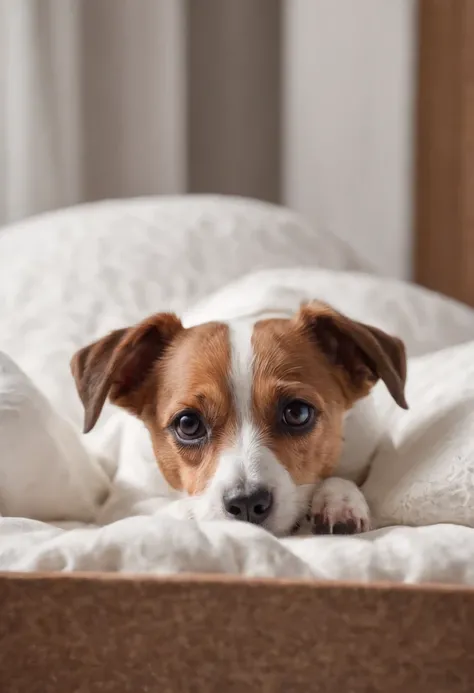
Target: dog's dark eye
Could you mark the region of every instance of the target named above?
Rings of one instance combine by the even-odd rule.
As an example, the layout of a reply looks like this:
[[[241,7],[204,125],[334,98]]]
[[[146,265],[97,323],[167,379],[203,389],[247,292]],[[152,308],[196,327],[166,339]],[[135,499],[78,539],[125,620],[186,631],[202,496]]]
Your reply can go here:
[[[305,429],[313,423],[315,416],[315,411],[312,406],[301,400],[293,400],[286,403],[282,412],[281,421],[284,427],[290,429]]]
[[[201,416],[195,412],[189,411],[187,412],[183,412],[174,419],[172,426],[178,439],[182,442],[189,442],[198,441],[204,438],[207,434],[207,431]]]

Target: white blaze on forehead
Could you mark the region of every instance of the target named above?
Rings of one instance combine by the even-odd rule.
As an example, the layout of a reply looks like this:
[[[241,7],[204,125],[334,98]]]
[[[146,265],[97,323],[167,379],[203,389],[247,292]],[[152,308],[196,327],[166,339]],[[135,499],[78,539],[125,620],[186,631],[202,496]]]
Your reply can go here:
[[[254,325],[250,322],[243,321],[229,324],[229,336],[231,356],[230,373],[230,384],[239,424],[250,421],[251,416],[251,410],[253,375],[254,353],[252,342],[253,329]]]
[[[236,415],[237,425],[236,436],[228,450],[223,454],[227,459],[229,477],[234,474],[238,485],[240,482],[245,490],[250,486],[259,484],[258,471],[258,462],[260,450],[259,434],[252,419],[252,401],[254,354],[252,339],[254,323],[250,321],[237,321],[229,324],[229,337],[231,358],[229,380]]]
[[[231,359],[229,377],[229,382],[236,414],[237,428],[235,436],[223,451],[221,458],[221,469],[228,486],[241,487],[242,491],[249,492],[260,485],[273,490],[278,482],[279,474],[288,474],[277,461],[272,452],[262,444],[260,431],[254,419],[252,408],[255,354],[252,339],[255,322],[242,320],[229,322],[229,335]]]
[[[229,323],[228,328],[230,352],[229,383],[236,420],[237,429],[222,451],[216,472],[209,488],[219,487],[224,492],[249,493],[260,485],[272,489],[274,485],[274,476],[268,467],[275,464],[272,453],[261,444],[260,433],[253,418],[252,409],[254,352],[252,341],[254,322],[243,320]]]

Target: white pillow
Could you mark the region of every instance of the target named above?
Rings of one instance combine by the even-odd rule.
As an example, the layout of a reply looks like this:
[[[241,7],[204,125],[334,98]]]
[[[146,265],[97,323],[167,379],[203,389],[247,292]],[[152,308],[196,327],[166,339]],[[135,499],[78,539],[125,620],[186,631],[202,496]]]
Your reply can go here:
[[[372,510],[375,522],[379,526],[404,524],[409,525],[425,525],[435,523],[453,523],[474,526],[474,341],[466,344],[410,360],[408,369],[407,398],[410,408],[406,413],[393,408],[387,436],[376,453],[368,479],[363,489]]]
[[[110,481],[96,459],[86,452],[76,431],[52,409],[49,403],[11,359],[0,351],[0,515],[15,517],[27,517],[43,521],[68,520],[91,522],[110,487]]]

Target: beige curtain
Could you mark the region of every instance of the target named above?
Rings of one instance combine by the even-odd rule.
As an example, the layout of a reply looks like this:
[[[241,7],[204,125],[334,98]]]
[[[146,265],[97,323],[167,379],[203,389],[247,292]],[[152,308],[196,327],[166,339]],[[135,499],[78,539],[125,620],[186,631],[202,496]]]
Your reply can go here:
[[[279,0],[63,0],[0,0],[0,225],[45,210],[102,198],[191,191],[239,193],[277,200],[279,191]]]
[[[185,144],[184,3],[177,0],[0,0],[0,120],[2,147],[0,154],[0,222],[11,221],[40,211],[98,198],[182,191],[185,187]]]
[[[1,0],[0,6],[0,221],[10,221],[32,213],[81,199],[82,193],[80,100],[78,26],[78,3],[19,0]]]

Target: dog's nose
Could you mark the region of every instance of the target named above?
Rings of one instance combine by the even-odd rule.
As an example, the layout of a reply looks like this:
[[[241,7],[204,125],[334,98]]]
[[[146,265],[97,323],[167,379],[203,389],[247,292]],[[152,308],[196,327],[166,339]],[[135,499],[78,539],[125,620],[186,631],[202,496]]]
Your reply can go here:
[[[268,490],[264,488],[260,488],[249,494],[240,494],[230,493],[224,496],[224,506],[227,514],[235,519],[249,522],[255,524],[262,524],[270,513],[273,503],[273,494]]]

